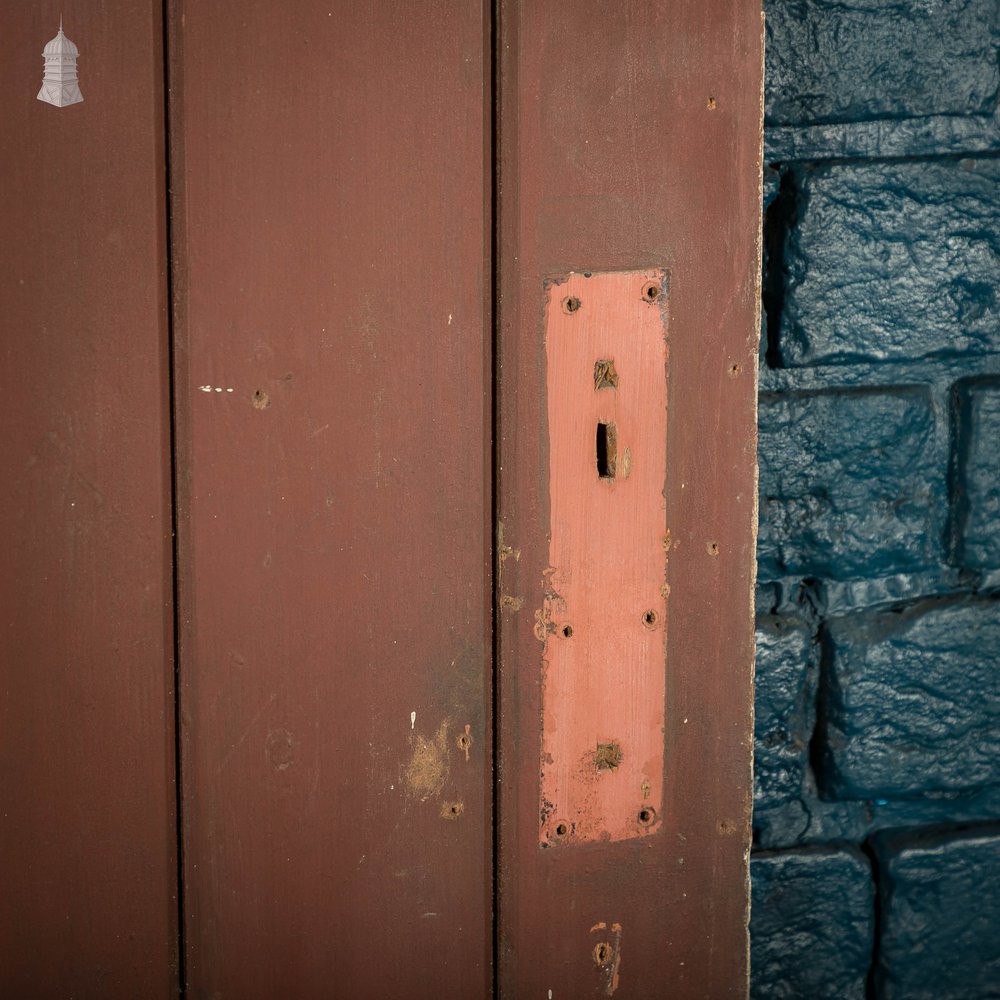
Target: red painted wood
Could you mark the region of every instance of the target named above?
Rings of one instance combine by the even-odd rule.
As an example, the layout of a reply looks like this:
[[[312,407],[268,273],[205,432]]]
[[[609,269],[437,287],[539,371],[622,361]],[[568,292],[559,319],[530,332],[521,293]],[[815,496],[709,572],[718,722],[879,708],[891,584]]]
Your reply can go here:
[[[499,552],[503,595],[500,638],[500,978],[502,995],[530,997],[724,997],[746,995],[752,736],[752,603],[756,497],[755,464],[761,150],[762,24],[759,3],[710,0],[610,5],[587,0],[571,3],[500,3],[499,139],[500,143]],[[652,836],[542,850],[539,843],[540,776],[537,762],[543,706],[542,659],[533,613],[544,600],[553,526],[551,424],[543,303],[545,279],[570,272],[632,270],[663,266],[669,271],[669,365],[665,536],[669,531],[669,625],[664,660],[665,775],[661,828]]]
[[[491,977],[490,582],[490,441],[488,65],[488,19],[479,5],[429,1],[412,13],[392,4],[178,3],[171,36],[178,285],[178,418],[180,430],[183,771],[188,978],[193,997],[466,997],[487,995]]]
[[[0,587],[0,869],[0,995],[8,998],[176,996],[175,833],[173,771],[172,612],[166,303],[161,4],[113,0],[96,4],[41,2],[0,4],[0,327],[0,397],[4,404],[0,522],[4,551]],[[67,36],[78,46],[83,103],[61,108],[36,100],[43,76],[42,48],[56,33],[62,13]]]
[[[667,299],[665,275],[650,271],[572,274],[547,286],[545,321],[549,518],[550,540],[541,607],[535,612],[535,634],[542,642],[541,845],[566,850],[588,841],[634,838],[653,834],[661,827],[664,763],[664,657],[667,616],[665,502],[667,423]],[[605,428],[598,448],[598,426]]]

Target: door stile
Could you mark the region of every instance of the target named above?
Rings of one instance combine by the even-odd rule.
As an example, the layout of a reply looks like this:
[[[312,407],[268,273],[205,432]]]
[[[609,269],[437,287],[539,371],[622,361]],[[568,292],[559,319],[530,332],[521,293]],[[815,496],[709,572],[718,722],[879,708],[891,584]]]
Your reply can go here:
[[[498,975],[500,996],[746,996],[747,989],[752,730],[753,592],[756,516],[756,371],[759,323],[762,25],[759,3],[646,2],[620,6],[500,1],[499,12],[497,589],[498,601]]]

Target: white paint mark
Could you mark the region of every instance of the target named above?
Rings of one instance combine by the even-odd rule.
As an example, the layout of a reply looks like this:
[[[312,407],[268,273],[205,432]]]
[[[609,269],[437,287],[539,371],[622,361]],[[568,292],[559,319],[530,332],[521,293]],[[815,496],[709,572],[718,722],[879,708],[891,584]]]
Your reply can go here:
[[[225,390],[229,393],[235,392],[233,391],[235,390],[231,387],[230,387]]]
[[[212,391],[212,385],[203,385],[198,387],[204,392],[208,393]]]
[[[553,996],[553,992],[550,988],[548,991],[548,1000],[552,1000]]]
[[[411,723],[411,730],[413,730],[415,726],[416,711],[411,711],[410,715]]]
[[[215,392],[220,393],[224,390],[223,389],[222,387],[216,387],[215,390]]]
[[[448,318],[448,325],[450,326],[452,323],[452,318],[453,318],[451,313],[449,313]]]

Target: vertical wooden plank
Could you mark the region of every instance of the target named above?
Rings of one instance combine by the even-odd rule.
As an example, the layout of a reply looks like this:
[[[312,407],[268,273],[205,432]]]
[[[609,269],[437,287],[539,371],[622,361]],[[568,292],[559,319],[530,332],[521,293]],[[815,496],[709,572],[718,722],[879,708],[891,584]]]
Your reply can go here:
[[[759,4],[709,0],[609,5],[590,0],[569,4],[504,2],[500,6],[499,140],[500,144],[500,442],[499,446],[500,680],[500,979],[502,995],[532,997],[628,996],[715,997],[746,995],[747,985],[748,854],[750,839],[752,722],[752,602],[755,519],[756,359],[758,332],[761,145],[762,23]],[[548,475],[556,460],[550,393],[561,377],[547,372],[544,327],[545,280],[571,273],[655,268],[667,270],[669,367],[664,536],[668,537],[662,811],[658,828],[643,837],[541,846],[540,771],[549,765],[539,731],[543,708],[543,661],[560,637],[533,629],[555,569],[549,554],[565,550],[550,516],[558,502]],[[604,526],[596,517],[569,534],[593,540]],[[608,555],[608,571],[631,557],[625,552]],[[594,417],[581,402],[581,426]],[[570,727],[591,721],[578,712]]]
[[[411,13],[389,4],[230,2],[177,4],[171,35],[172,141],[177,217],[177,396],[180,433],[183,775],[189,984],[192,997],[485,996],[491,975],[490,567],[488,263],[487,20],[477,4],[428,1]]]
[[[4,402],[0,523],[5,549],[0,584],[3,632],[0,653],[0,860],[4,874],[0,906],[0,994],[9,997],[167,997],[176,994],[175,833],[173,771],[173,651],[163,149],[161,5],[110,0],[100,5],[3,2],[0,40],[0,214],[3,236],[0,267],[0,397]],[[60,108],[36,99],[43,75],[42,47],[56,35],[62,13],[67,36],[78,46],[82,102]]]

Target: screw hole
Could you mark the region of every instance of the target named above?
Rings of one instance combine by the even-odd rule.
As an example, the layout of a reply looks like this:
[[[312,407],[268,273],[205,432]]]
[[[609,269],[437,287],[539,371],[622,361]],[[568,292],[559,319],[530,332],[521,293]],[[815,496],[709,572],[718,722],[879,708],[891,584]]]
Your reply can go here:
[[[643,286],[642,294],[644,299],[648,302],[653,302],[659,297],[661,290],[659,285],[655,282],[649,282]]]
[[[653,628],[656,624],[658,616],[654,610],[650,609],[643,614],[643,622],[646,627]]]
[[[569,831],[568,826],[565,822],[561,822],[556,825],[555,830],[555,834],[559,837],[563,837],[567,835]]]
[[[571,638],[573,634],[573,627],[567,624],[562,629],[562,634],[566,639]]]
[[[600,967],[604,967],[608,962],[612,954],[611,945],[607,942],[600,942],[595,947],[593,951],[594,962]]]
[[[563,307],[566,312],[570,314],[574,313],[580,309],[581,305],[580,299],[574,296],[570,296],[563,300]]]
[[[731,378],[737,377],[742,371],[742,367],[739,363],[735,363],[730,366],[728,373]]]
[[[252,404],[256,409],[261,410],[267,408],[270,404],[270,398],[267,392],[261,389],[256,389],[252,395]]]
[[[445,803],[442,805],[440,814],[442,818],[451,820],[459,818],[464,813],[464,803],[460,801]]]
[[[641,825],[648,826],[653,823],[656,815],[655,810],[650,807],[643,807],[638,814],[638,820]]]
[[[461,734],[463,735],[459,736],[457,742],[459,747],[464,750],[468,749],[471,745],[471,740],[470,736],[466,734]]]
[[[720,551],[718,542],[709,542],[706,547],[708,552],[711,556],[718,556]]]

